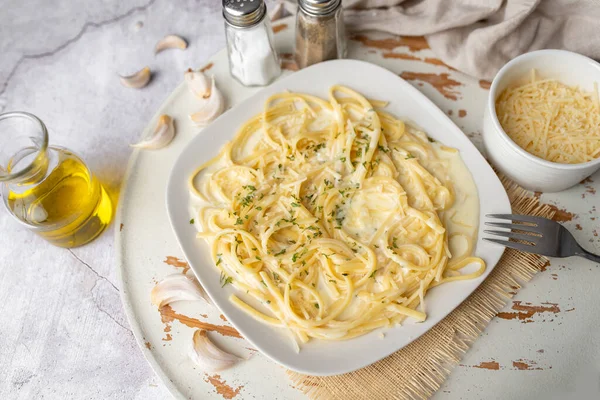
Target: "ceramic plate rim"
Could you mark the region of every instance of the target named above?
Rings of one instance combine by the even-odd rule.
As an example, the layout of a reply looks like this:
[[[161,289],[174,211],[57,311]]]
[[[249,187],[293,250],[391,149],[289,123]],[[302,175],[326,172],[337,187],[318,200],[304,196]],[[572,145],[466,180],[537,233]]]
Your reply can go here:
[[[193,271],[213,301],[233,326],[251,343],[266,356],[292,370],[311,375],[335,375],[353,371],[378,361],[407,345],[428,331],[469,297],[494,268],[504,251],[502,247],[490,246],[481,240],[482,224],[481,217],[488,204],[481,200],[486,198],[497,205],[493,212],[510,213],[511,209],[507,194],[499,179],[477,149],[447,115],[422,93],[397,75],[377,65],[357,60],[334,60],[315,65],[283,78],[246,99],[221,116],[190,141],[177,158],[169,175],[166,198],[168,216],[178,242]],[[228,300],[229,293],[233,293],[232,288],[218,289],[214,279],[217,270],[212,266],[206,269],[198,255],[198,241],[190,241],[190,235],[195,236],[195,229],[189,223],[187,180],[191,165],[199,166],[204,160],[196,159],[191,162],[195,148],[201,148],[204,142],[215,140],[213,133],[218,133],[221,126],[235,124],[236,128],[250,116],[261,109],[264,99],[267,95],[296,84],[304,78],[319,75],[323,79],[330,79],[324,72],[333,69],[340,71],[349,70],[355,72],[362,71],[362,78],[385,82],[400,89],[403,94],[415,100],[420,108],[442,126],[451,132],[451,138],[459,141],[456,147],[466,152],[465,164],[478,164],[477,171],[469,168],[480,194],[480,221],[477,254],[485,258],[488,265],[483,275],[469,282],[464,293],[443,305],[434,304],[433,311],[438,307],[446,307],[441,316],[430,317],[423,324],[402,325],[403,332],[397,333],[394,328],[389,328],[390,336],[404,343],[400,346],[378,346],[373,333],[349,340],[327,345],[329,350],[341,343],[369,344],[379,351],[372,357],[361,356],[353,362],[334,366],[328,365],[335,357],[333,351],[327,352],[318,359],[311,358],[307,363],[299,356],[295,357],[287,353],[284,347],[274,341],[274,329],[241,314]],[[493,195],[481,195],[483,187],[493,189]],[[337,74],[328,85],[342,83]],[[310,79],[308,79],[304,90],[310,92]],[[323,97],[327,88],[317,88]],[[437,139],[440,133],[427,132]],[[490,181],[475,178],[482,174]],[[445,291],[444,284],[435,290]],[[226,136],[229,141],[235,130]],[[184,207],[188,219],[183,218]],[[218,153],[218,146],[211,155]],[[480,254],[482,247],[486,254]],[[409,331],[415,334],[408,336]],[[239,117],[248,114],[246,118]]]

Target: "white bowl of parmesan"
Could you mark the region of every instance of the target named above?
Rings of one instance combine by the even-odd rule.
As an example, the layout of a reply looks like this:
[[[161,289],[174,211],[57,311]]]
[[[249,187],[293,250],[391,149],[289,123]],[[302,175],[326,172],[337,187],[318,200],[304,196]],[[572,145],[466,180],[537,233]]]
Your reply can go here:
[[[598,89],[600,82],[600,64],[592,59],[572,52],[560,50],[541,50],[524,54],[507,63],[498,73],[492,83],[484,116],[483,139],[488,158],[499,170],[526,189],[543,192],[558,192],[573,186],[600,169],[600,105]]]

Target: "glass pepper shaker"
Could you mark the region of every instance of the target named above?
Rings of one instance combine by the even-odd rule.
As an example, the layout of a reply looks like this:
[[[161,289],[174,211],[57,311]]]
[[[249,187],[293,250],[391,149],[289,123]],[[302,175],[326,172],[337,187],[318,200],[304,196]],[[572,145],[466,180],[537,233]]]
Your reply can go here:
[[[260,86],[267,85],[281,74],[281,69],[278,57],[273,47],[273,33],[267,13],[266,6],[263,0],[222,0],[230,71],[232,76],[245,86]]]
[[[298,0],[298,11],[296,17],[296,36],[295,59],[299,68],[303,68],[322,61],[344,58],[346,54],[346,41],[342,15],[342,0]]]
[[[104,188],[80,158],[65,148],[48,145],[48,132],[43,122],[32,114],[21,112],[0,113],[0,182],[3,201],[8,211],[20,222],[53,244],[62,247],[73,247],[82,245],[96,238],[109,224],[113,214],[112,203]]]

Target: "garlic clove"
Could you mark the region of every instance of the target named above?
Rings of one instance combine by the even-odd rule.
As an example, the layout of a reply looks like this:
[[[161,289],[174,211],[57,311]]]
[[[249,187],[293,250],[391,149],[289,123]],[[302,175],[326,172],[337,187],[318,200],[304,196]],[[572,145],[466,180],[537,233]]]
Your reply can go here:
[[[193,278],[187,275],[179,274],[174,274],[166,277],[157,284],[151,291],[151,302],[159,308],[178,301],[196,301],[203,300],[211,304],[210,299],[204,290],[196,280],[195,277]]]
[[[224,111],[225,102],[222,93],[217,88],[213,76],[211,86],[210,97],[204,101],[199,111],[189,116],[193,123],[199,126],[204,126],[210,123]]]
[[[211,89],[210,82],[206,75],[200,71],[194,71],[190,68],[185,72],[184,77],[188,87],[193,94],[200,98],[209,98],[211,94]]]
[[[151,78],[151,71],[149,67],[144,67],[143,69],[130,76],[120,76],[120,80],[123,86],[131,88],[141,88],[147,85]]]
[[[151,137],[138,143],[130,145],[132,146],[130,147],[146,149],[151,149],[153,150],[162,148],[168,145],[173,139],[175,135],[175,131],[174,127],[173,120],[170,116],[166,115],[161,115],[159,119],[156,127]]]
[[[198,281],[194,273],[191,269],[188,269],[184,274],[184,276],[191,281],[199,288],[200,288],[200,295],[204,301],[211,305],[215,305],[214,304],[208,295],[202,287]]]
[[[213,371],[220,371],[231,367],[243,359],[222,350],[215,346],[213,342],[209,339],[206,331],[200,329],[195,331],[193,337],[193,348],[191,353],[191,357],[194,362],[205,369]]]
[[[176,48],[181,49],[186,49],[188,45],[186,41],[182,38],[176,35],[168,35],[159,41],[158,41],[155,47],[155,55],[162,51],[168,49],[172,49]]]

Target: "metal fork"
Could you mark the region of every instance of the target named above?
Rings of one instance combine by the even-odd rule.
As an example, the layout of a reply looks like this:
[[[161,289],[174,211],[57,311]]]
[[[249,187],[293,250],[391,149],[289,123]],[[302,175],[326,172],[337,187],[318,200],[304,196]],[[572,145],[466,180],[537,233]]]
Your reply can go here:
[[[485,217],[504,220],[512,220],[514,223],[496,222],[485,222],[485,225],[519,231],[519,232],[496,230],[484,230],[484,233],[492,235],[500,236],[519,241],[513,241],[488,238],[482,238],[484,240],[522,251],[546,256],[564,258],[564,257],[577,256],[583,257],[595,262],[600,263],[600,256],[594,254],[582,248],[567,229],[558,223],[545,218],[525,215],[509,214],[489,214]]]

